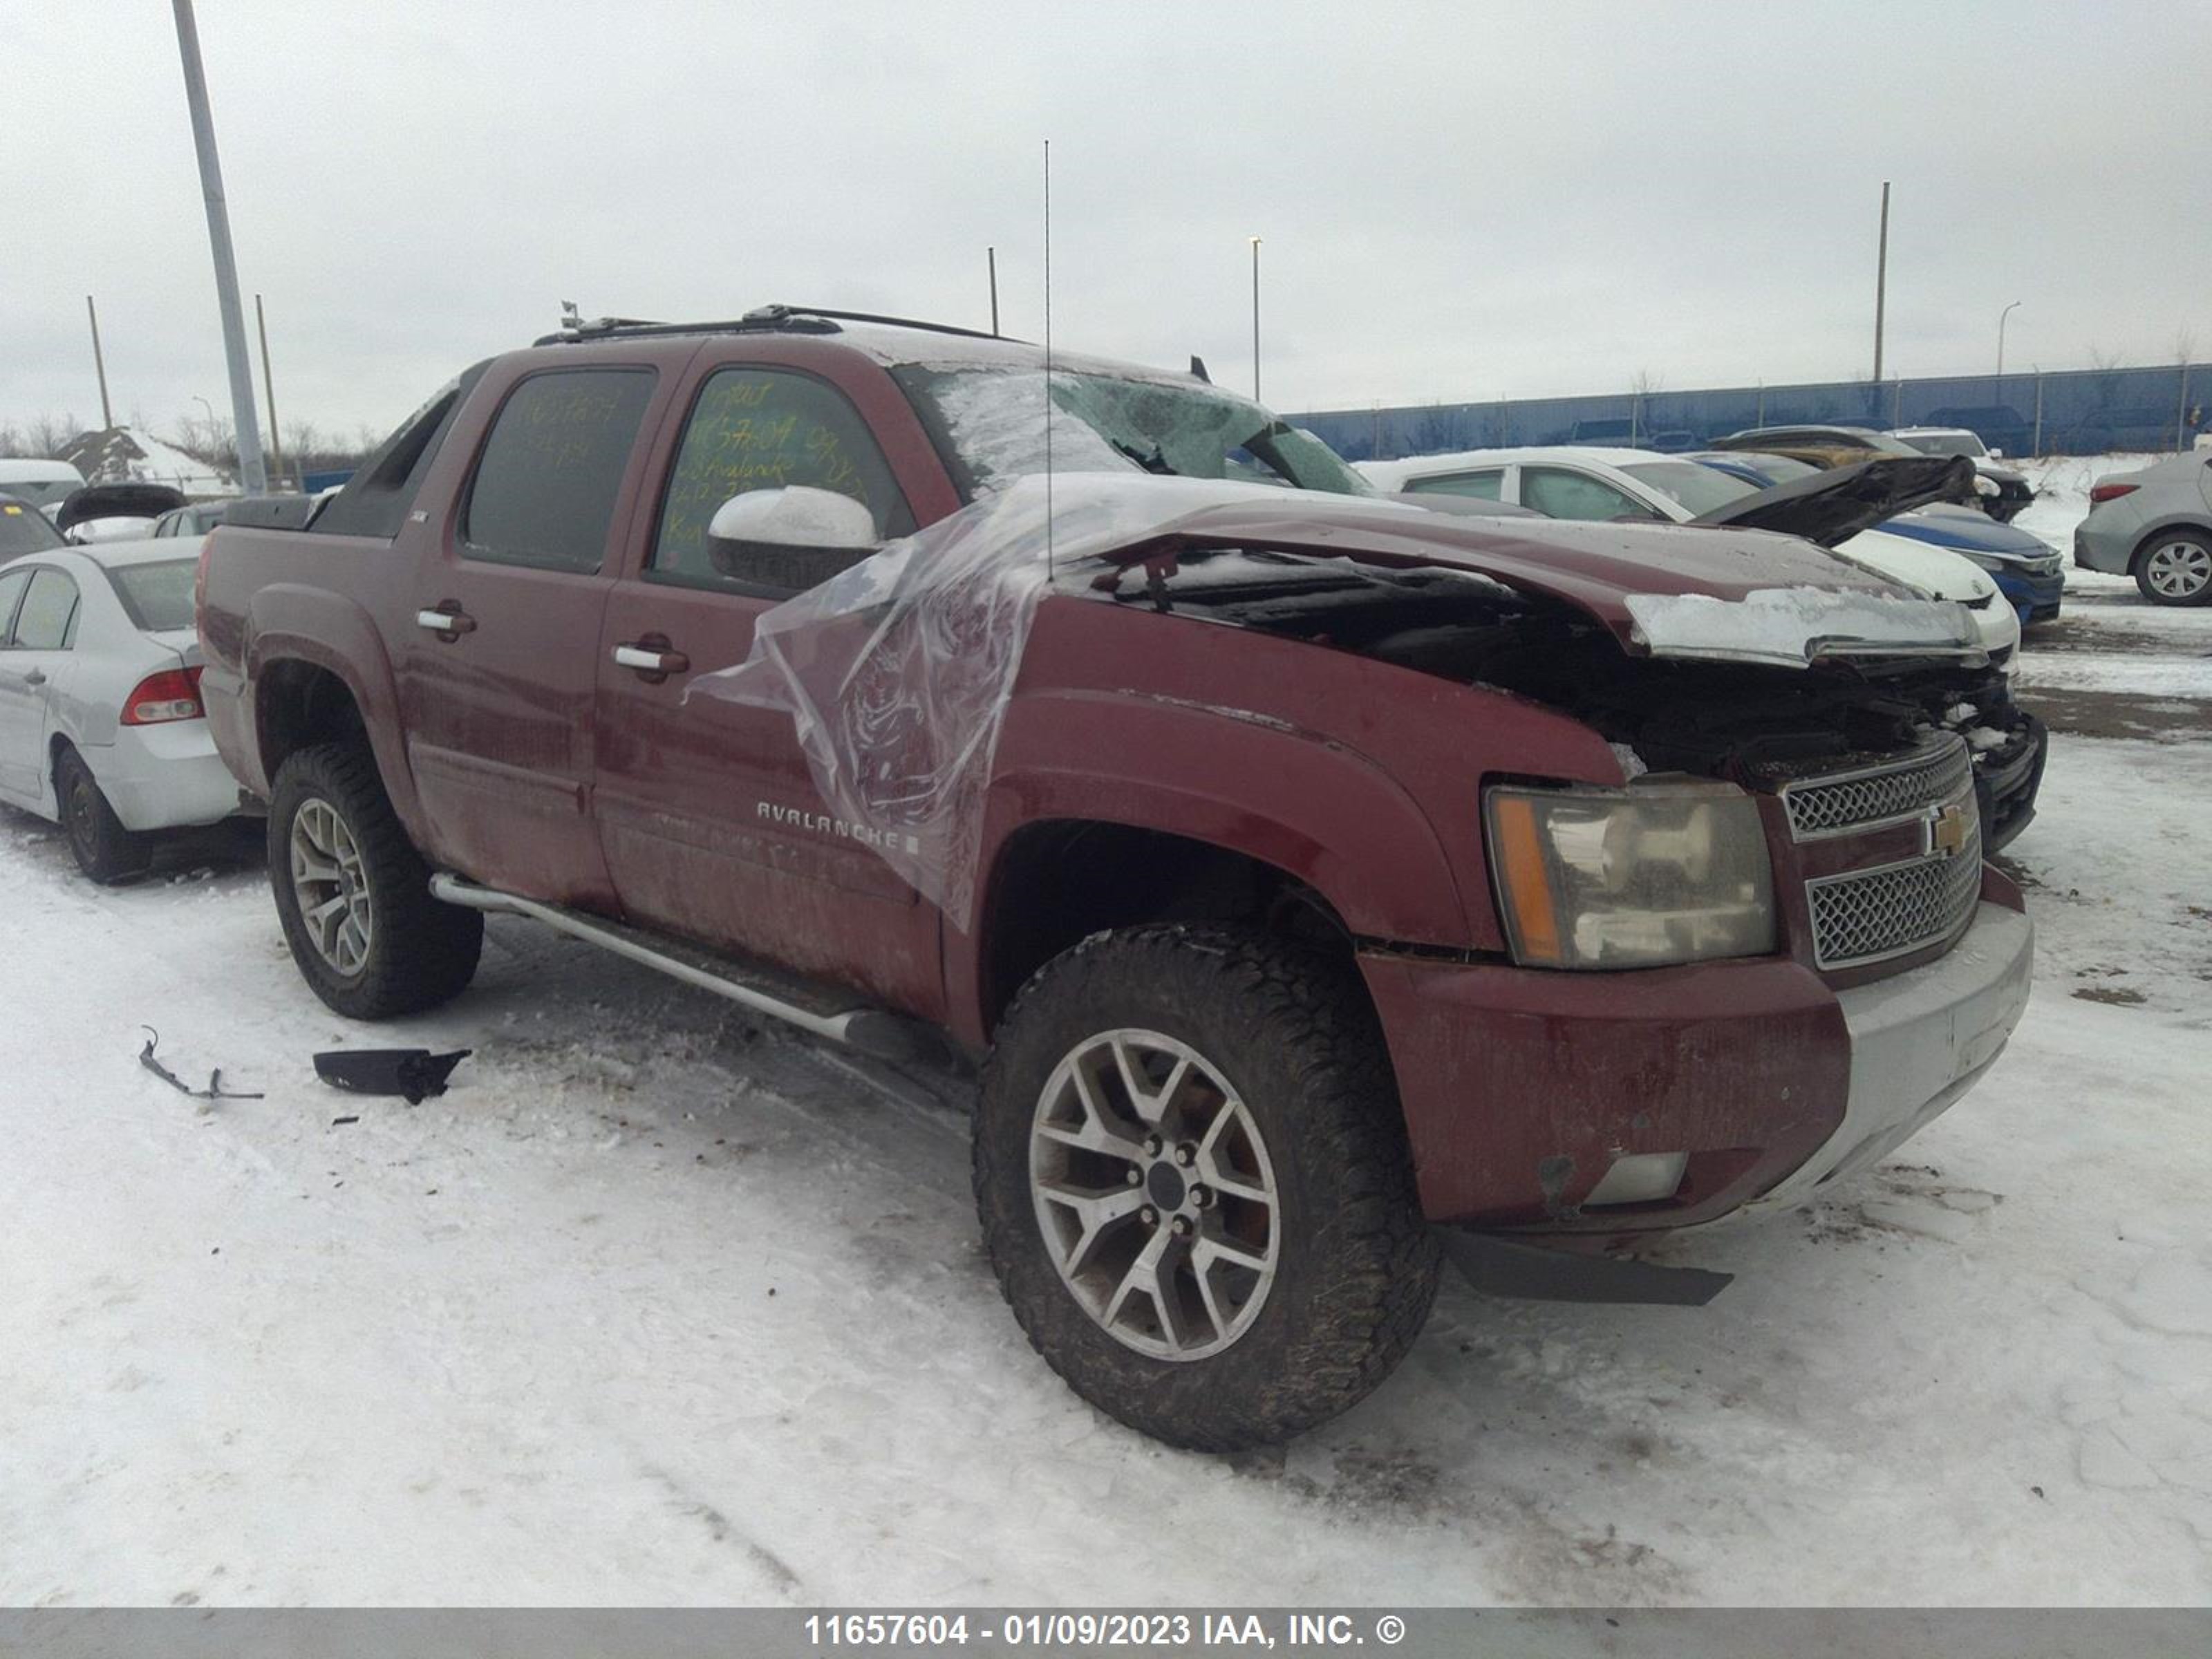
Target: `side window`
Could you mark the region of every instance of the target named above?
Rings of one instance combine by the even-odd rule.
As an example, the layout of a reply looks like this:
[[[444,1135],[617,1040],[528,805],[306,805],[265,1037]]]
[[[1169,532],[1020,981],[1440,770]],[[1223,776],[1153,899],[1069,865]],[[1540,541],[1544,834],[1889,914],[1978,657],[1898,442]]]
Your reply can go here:
[[[1484,471],[1435,476],[1413,481],[1407,485],[1408,493],[1438,493],[1492,501],[1500,500],[1502,468]]]
[[[318,533],[372,536],[389,539],[396,537],[461,404],[479,381],[489,362],[476,364],[435,394],[386,441],[311,518],[308,527]]]
[[[15,622],[13,642],[15,648],[27,650],[61,650],[73,644],[79,597],[76,583],[66,573],[48,567],[34,569]]]
[[[465,557],[578,573],[597,571],[605,556],[614,506],[655,380],[651,369],[593,369],[550,371],[526,379],[512,391],[494,422],[471,484],[461,527]]]
[[[33,573],[27,568],[0,575],[0,648],[9,644],[10,628],[16,609]]]
[[[777,556],[763,552],[762,568],[736,579],[718,570],[708,556],[706,532],[714,512],[732,496],[757,489],[801,484],[844,494],[869,508],[879,538],[899,538],[915,530],[914,517],[867,424],[842,393],[820,380],[793,371],[733,368],[714,372],[702,386],[672,465],[647,577],[690,584],[798,590],[832,573],[827,569],[768,568]]]
[[[1621,491],[1601,481],[1581,473],[1558,468],[1523,467],[1520,491],[1522,504],[1557,519],[1607,520],[1626,516],[1650,519],[1650,511]]]

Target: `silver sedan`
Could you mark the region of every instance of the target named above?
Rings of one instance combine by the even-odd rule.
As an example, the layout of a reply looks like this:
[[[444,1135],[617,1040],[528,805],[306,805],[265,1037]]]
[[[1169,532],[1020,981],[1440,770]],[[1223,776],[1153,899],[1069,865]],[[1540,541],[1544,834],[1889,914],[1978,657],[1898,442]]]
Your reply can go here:
[[[2092,508],[2075,530],[2074,562],[2082,568],[2134,576],[2142,593],[2155,605],[2201,605],[2212,602],[2212,452],[2187,452],[2137,471],[2098,478],[2091,491]]]
[[[240,810],[240,791],[215,750],[198,696],[200,654],[192,617],[196,561],[172,541],[46,549],[0,562],[0,801],[61,823],[80,867],[95,881],[110,882],[143,872],[151,861],[155,831],[216,823]]]

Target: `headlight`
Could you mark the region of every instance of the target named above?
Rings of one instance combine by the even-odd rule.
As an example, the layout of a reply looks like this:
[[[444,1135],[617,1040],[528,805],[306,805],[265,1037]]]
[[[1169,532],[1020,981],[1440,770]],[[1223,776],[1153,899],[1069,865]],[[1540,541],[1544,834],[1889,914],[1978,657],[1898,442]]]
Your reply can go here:
[[[1640,782],[1624,790],[1492,787],[1485,799],[1491,864],[1511,954],[1522,964],[1583,969],[1648,967],[1771,952],[1776,947],[1771,868],[1758,808],[1753,799],[1730,784],[1680,779]]]

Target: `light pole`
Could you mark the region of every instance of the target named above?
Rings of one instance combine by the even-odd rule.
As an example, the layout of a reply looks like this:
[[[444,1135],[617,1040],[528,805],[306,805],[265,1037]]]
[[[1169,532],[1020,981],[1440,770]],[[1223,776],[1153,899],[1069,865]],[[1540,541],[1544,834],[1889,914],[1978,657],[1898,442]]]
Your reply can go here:
[[[227,207],[191,0],[173,0],[188,106],[198,155],[211,245],[228,374],[241,489],[249,495],[267,493],[266,467],[262,452]]]
[[[211,404],[206,398],[199,394],[192,394],[192,399],[199,403],[206,412],[210,434],[214,432],[216,421]]]
[[[1252,261],[1252,310],[1254,399],[1256,403],[1261,398],[1260,348],[1260,254],[1261,238],[1255,234],[1249,237]]]
[[[2009,313],[2013,309],[2017,308],[2021,302],[2015,300],[2001,311],[1999,325],[1996,364],[1996,379],[2001,384],[2003,372],[2005,329]]]

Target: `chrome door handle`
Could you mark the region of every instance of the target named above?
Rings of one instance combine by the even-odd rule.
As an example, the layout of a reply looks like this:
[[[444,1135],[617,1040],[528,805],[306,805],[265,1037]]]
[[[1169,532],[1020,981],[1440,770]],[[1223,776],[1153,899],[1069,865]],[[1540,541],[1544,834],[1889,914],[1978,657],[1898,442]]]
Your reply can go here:
[[[667,647],[665,643],[647,641],[616,645],[612,653],[614,661],[618,665],[649,676],[664,676],[687,672],[689,666],[688,656]]]
[[[477,625],[475,620],[461,611],[457,605],[447,602],[450,608],[441,607],[418,611],[416,620],[420,628],[450,637],[473,631]]]

